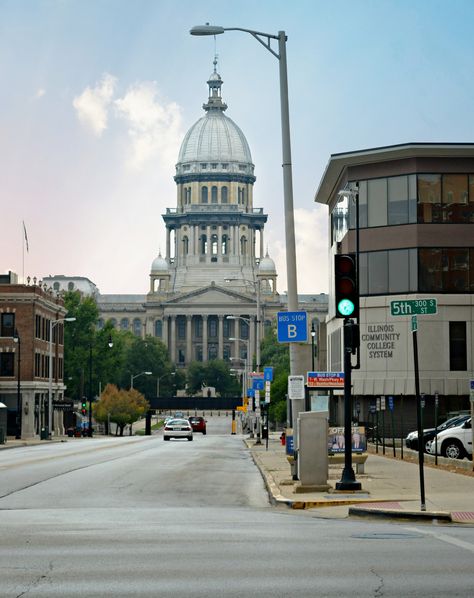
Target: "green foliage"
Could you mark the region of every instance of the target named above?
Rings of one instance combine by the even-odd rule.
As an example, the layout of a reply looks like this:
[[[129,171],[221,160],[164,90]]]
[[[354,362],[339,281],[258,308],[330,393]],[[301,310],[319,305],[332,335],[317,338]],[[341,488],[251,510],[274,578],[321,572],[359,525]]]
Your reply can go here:
[[[108,384],[105,388],[100,397],[99,401],[93,404],[93,414],[96,421],[104,423],[110,421],[117,424],[121,437],[123,434],[123,430],[126,425],[131,425],[142,417],[149,408],[149,404],[145,399],[142,394],[135,389],[125,390],[120,390],[114,385]]]
[[[231,375],[230,368],[227,362],[223,360],[212,360],[207,362],[192,362],[188,368],[187,377],[188,390],[190,394],[196,394],[200,392],[203,386],[215,387],[217,393],[222,397],[231,396],[239,396],[240,392],[240,387],[235,377]]]
[[[264,366],[272,366],[274,369],[274,379],[271,385],[271,401],[269,415],[270,419],[275,422],[285,422],[287,419],[287,398],[288,376],[290,372],[289,352],[289,348],[288,344],[278,343],[275,326],[267,329],[261,347],[261,361]]]

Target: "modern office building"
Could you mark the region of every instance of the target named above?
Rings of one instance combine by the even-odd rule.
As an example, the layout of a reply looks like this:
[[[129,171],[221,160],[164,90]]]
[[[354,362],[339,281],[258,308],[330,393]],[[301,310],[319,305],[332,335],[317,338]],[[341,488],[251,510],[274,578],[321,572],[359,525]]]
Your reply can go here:
[[[413,424],[415,416],[415,388],[412,319],[409,315],[392,315],[391,301],[436,299],[438,312],[433,315],[417,315],[417,324],[420,390],[424,398],[424,419],[432,424],[436,397],[440,414],[469,409],[469,381],[474,374],[474,144],[446,143],[410,143],[331,155],[314,200],[329,207],[329,231],[330,295],[327,327],[328,371],[342,371],[342,320],[335,317],[334,292],[334,254],[356,252],[356,219],[358,203],[360,306],[361,369],[353,371],[354,411],[358,409],[361,420],[368,420],[378,398],[393,397],[395,422],[399,422],[405,414],[405,425]],[[343,405],[341,398],[332,406],[334,418],[342,422]]]

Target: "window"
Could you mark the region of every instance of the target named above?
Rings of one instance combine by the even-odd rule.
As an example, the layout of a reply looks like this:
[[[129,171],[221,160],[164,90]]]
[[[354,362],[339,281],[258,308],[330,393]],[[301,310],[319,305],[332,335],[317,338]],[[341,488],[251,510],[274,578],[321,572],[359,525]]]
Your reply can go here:
[[[181,339],[185,339],[186,337],[186,321],[184,317],[178,317],[177,320],[177,326],[178,338]]]
[[[0,354],[0,377],[14,377],[14,352],[4,352]]]
[[[229,345],[224,345],[223,350],[223,358],[225,361],[229,361],[231,356],[231,349]]]
[[[409,272],[409,251],[405,249],[405,250],[388,251],[388,279],[389,277],[388,290],[389,293],[403,293],[409,290],[410,273]]]
[[[201,169],[206,169],[207,167],[207,163],[201,163]]]
[[[401,176],[397,177],[392,177],[388,178],[388,224],[391,225],[405,224],[409,222],[408,213],[408,178],[405,176]]]
[[[60,290],[60,286],[59,281],[58,283],[57,281],[53,283],[53,288],[55,291],[59,291]]]
[[[382,251],[378,252],[373,252],[368,254],[368,291],[370,295],[374,295],[387,293],[388,287],[388,260],[387,251]]]
[[[227,186],[223,186],[221,190],[221,202],[224,203],[228,203],[228,190]]]
[[[216,360],[218,356],[218,346],[215,344],[210,344],[208,350],[208,359],[211,360]]]
[[[122,318],[120,322],[120,329],[125,331],[128,330],[129,326],[129,320],[126,318]]]
[[[215,256],[218,252],[218,238],[216,234],[213,234],[211,237],[211,254]]]
[[[222,237],[222,241],[221,250],[222,255],[227,255],[228,251],[228,235],[224,234]]]
[[[450,371],[467,371],[467,350],[466,327],[466,322],[458,322],[449,322],[449,341],[450,363]]]
[[[243,320],[240,320],[240,335],[242,339],[248,339],[249,335],[249,326],[247,322]]]
[[[217,163],[212,163],[211,166],[212,169],[217,169]]]
[[[15,314],[11,313],[2,313],[0,319],[0,336],[5,337],[13,337],[15,328]]]
[[[441,222],[441,175],[436,175],[425,174],[417,176],[418,186],[418,222],[423,223],[432,223]]]
[[[215,204],[216,203],[218,202],[218,191],[217,186],[212,186],[211,191],[211,203]]]
[[[387,179],[382,179],[368,180],[368,226],[371,227],[387,226]]]
[[[212,338],[216,338],[218,333],[218,320],[215,318],[210,318],[209,321],[209,337]]]
[[[208,203],[208,190],[207,186],[203,186],[201,190],[201,203]]]
[[[185,362],[185,352],[181,347],[178,351],[178,361],[180,364],[184,364]]]
[[[69,282],[68,285],[68,290],[70,291],[74,290],[74,284],[73,282]]]
[[[187,236],[184,236],[182,240],[183,246],[183,255],[188,255],[189,249],[189,240]]]
[[[203,324],[202,318],[198,316],[194,320],[194,326],[195,330],[194,335],[197,338],[202,338],[202,334]],[[202,361],[202,356],[201,359]]]
[[[162,320],[156,320],[155,323],[155,337],[160,338],[162,337]]]
[[[418,266],[419,270],[419,292],[428,292],[461,293],[471,292],[474,285],[474,273],[473,264],[474,252],[473,248],[453,248],[431,249],[423,248],[419,250]]]
[[[99,330],[103,329],[104,325],[104,320],[101,318],[99,318],[98,322],[97,327]]]
[[[142,324],[140,319],[139,318],[135,318],[133,321],[133,334],[137,336],[141,336],[142,330]]]
[[[207,251],[207,236],[205,235],[201,235],[201,253],[202,255],[206,255]]]
[[[227,163],[223,163],[222,165],[222,169],[225,170],[228,168],[228,164]]]
[[[111,318],[110,320],[111,326],[115,329],[117,325],[117,320],[115,318]]]

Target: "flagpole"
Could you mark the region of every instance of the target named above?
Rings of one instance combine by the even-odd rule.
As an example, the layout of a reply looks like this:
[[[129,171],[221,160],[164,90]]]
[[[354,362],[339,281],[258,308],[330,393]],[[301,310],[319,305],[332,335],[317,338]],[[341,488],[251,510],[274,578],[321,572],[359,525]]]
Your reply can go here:
[[[23,228],[22,233],[22,282],[24,285],[25,279],[25,275],[24,277],[25,271],[24,272],[25,267],[25,258],[24,254],[25,244],[25,239],[24,234],[25,236],[24,229],[25,231],[24,222],[23,220],[22,225]]]

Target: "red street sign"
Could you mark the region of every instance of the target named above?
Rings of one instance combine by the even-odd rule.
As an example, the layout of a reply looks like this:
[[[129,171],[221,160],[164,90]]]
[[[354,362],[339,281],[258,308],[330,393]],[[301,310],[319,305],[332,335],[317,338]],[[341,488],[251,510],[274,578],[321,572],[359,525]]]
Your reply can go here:
[[[336,389],[344,388],[344,372],[307,372],[307,384],[308,388],[338,388]]]

